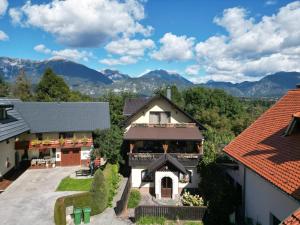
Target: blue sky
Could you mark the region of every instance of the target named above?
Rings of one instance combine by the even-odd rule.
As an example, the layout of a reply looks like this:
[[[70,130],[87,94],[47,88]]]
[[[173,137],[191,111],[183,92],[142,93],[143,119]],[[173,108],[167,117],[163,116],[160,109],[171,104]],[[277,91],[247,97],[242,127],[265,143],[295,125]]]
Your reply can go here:
[[[256,80],[267,74],[279,71],[300,71],[300,23],[296,22],[300,19],[300,1],[270,0],[254,0],[248,1],[228,0],[224,1],[216,0],[205,1],[195,0],[121,0],[87,0],[83,1],[73,0],[58,1],[26,0],[0,0],[0,55],[12,57],[39,60],[54,58],[66,58],[81,63],[98,70],[107,68],[116,69],[133,76],[138,76],[148,70],[161,69],[178,72],[194,82],[204,82],[211,79],[221,81],[239,82],[245,80]]]

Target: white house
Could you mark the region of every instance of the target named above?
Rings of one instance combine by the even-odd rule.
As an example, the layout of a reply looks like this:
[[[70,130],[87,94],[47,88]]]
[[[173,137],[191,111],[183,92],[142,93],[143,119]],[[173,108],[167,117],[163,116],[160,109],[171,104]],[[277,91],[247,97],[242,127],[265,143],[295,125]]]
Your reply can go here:
[[[132,187],[137,188],[142,192],[151,194],[158,198],[176,198],[185,189],[193,189],[197,188],[200,181],[200,177],[197,171],[197,166],[199,159],[202,155],[203,137],[201,131],[205,129],[201,124],[173,103],[169,98],[160,95],[150,98],[127,99],[125,103],[123,114],[126,115],[124,140],[127,147],[128,164],[131,168]]]
[[[232,177],[235,183],[241,190],[243,201],[241,208],[242,213],[246,219],[253,221],[253,224],[272,225],[277,225],[300,207],[300,88],[290,91],[283,97],[272,107],[259,118],[248,128],[232,141],[229,145],[225,147],[224,152],[237,162],[238,169],[234,170],[228,170],[229,177]]]

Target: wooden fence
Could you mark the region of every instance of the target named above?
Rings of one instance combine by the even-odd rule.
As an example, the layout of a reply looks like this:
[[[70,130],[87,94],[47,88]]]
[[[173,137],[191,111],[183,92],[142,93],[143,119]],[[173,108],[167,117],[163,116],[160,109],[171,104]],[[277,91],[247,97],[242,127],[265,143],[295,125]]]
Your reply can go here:
[[[117,200],[116,207],[114,209],[117,216],[118,216],[126,209],[127,205],[127,203],[131,188],[131,175],[129,176],[124,189],[120,200],[118,202]]]
[[[159,217],[163,217],[170,220],[174,220],[178,219],[183,220],[202,220],[204,216],[206,209],[206,207],[202,207],[182,206],[138,206],[135,210],[135,220],[137,221],[140,217],[149,216]]]

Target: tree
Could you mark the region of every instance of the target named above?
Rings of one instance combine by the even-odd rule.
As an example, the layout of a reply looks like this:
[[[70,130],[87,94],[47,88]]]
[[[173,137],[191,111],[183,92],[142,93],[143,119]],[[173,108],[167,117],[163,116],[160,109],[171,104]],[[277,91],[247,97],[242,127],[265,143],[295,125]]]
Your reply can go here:
[[[18,98],[22,100],[23,101],[28,101],[32,99],[32,95],[31,84],[27,77],[26,76],[25,71],[22,69],[16,79],[15,84],[13,87],[13,95]]]
[[[110,111],[111,123],[113,125],[119,126],[124,119],[123,113],[123,109],[126,97],[127,98],[131,98],[135,96],[133,93],[128,92],[124,92],[119,94],[115,94],[114,92],[109,92],[99,98],[100,101],[104,101],[109,102],[110,107]]]
[[[2,74],[0,72],[0,97],[5,97],[9,95],[9,90],[10,92],[8,84],[6,83]]]
[[[37,86],[36,93],[36,99],[37,101],[41,101],[50,102],[55,101],[59,102],[60,101],[69,101],[70,95],[71,94],[70,90],[68,86],[62,78],[58,76],[49,68],[47,69],[46,69],[43,75],[43,76]]]
[[[94,132],[94,144],[96,149],[95,154],[98,156],[104,157],[108,160],[107,161],[113,164],[115,163],[122,162],[121,153],[121,148],[123,141],[123,130],[118,127],[118,126],[114,125],[113,124],[109,130],[99,131],[99,130]]]

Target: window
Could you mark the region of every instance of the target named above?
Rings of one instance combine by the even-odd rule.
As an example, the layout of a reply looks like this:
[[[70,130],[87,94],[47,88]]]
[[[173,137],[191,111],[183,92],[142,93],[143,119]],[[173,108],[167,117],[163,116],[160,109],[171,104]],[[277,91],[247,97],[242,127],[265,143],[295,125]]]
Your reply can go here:
[[[65,138],[63,139],[69,138],[73,138],[74,137],[74,133],[70,132],[62,132],[64,133],[59,133],[59,138]]]
[[[7,115],[6,117],[7,114],[5,108],[1,108],[0,111],[0,120],[2,120],[6,119]]]
[[[39,140],[43,140],[43,134],[41,133],[36,133],[36,138]]]
[[[295,134],[300,133],[300,118],[294,117],[291,122],[286,131],[285,134],[287,136]]]
[[[270,216],[270,225],[279,225],[281,222],[278,218],[271,213]]]
[[[192,172],[190,171],[188,171],[188,174],[184,174],[180,173],[179,177],[179,181],[182,183],[192,183]]]
[[[152,182],[153,181],[153,177],[151,173],[150,174],[147,170],[143,170],[141,173],[141,178],[142,182]]]
[[[150,116],[149,121],[151,124],[164,124],[172,122],[170,121],[171,117],[171,113],[169,112],[150,112]]]

